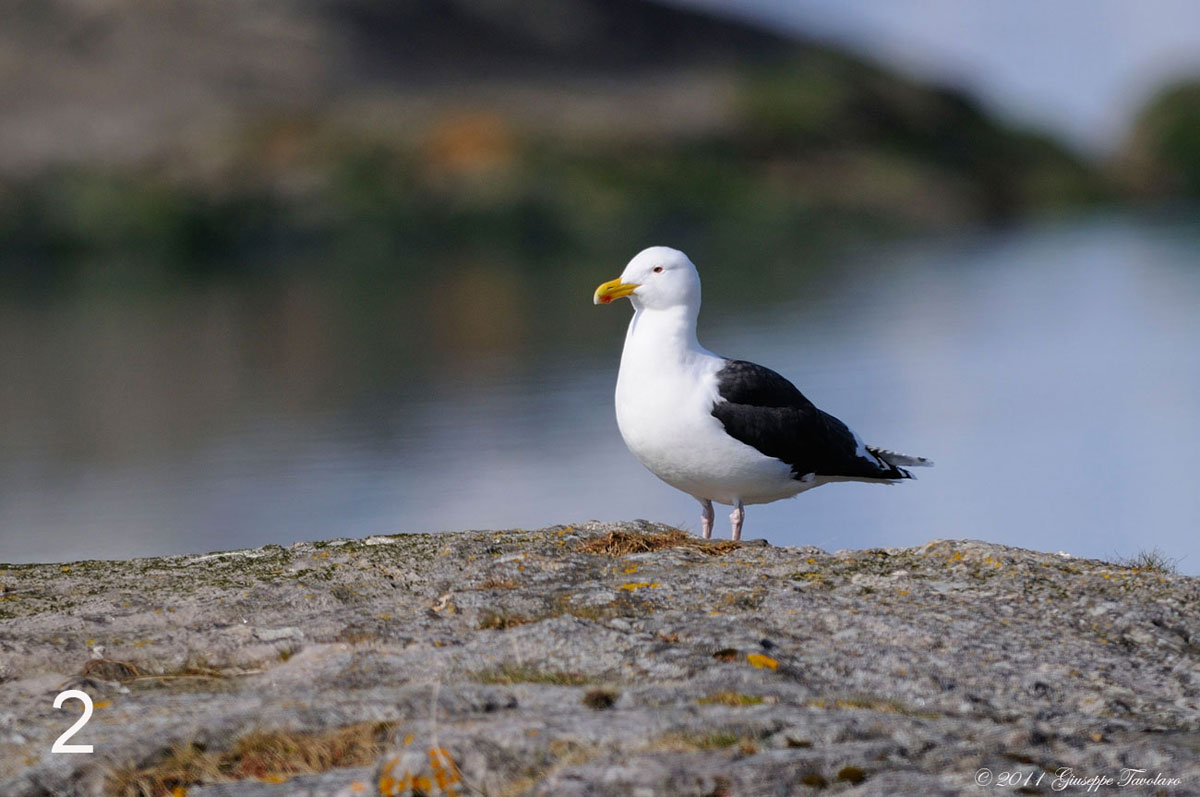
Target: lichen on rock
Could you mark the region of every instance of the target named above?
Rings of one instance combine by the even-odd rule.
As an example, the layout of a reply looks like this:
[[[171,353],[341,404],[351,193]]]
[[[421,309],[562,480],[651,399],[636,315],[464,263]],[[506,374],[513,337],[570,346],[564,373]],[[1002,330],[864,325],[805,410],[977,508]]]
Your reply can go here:
[[[111,562],[0,566],[0,793],[7,795],[132,793],[183,786],[192,795],[411,793],[414,782],[450,793],[567,795],[784,793],[805,787],[857,794],[954,794],[973,789],[977,770],[1055,772],[1116,776],[1128,765],[1182,780],[1178,793],[1199,789],[1200,579],[971,541],[937,541],[917,548],[842,551],[706,542],[642,522],[339,540],[207,555]],[[51,755],[49,746],[78,717],[78,702],[52,709],[55,694],[70,687],[85,690],[95,701],[95,714],[71,742],[94,745],[94,755]]]

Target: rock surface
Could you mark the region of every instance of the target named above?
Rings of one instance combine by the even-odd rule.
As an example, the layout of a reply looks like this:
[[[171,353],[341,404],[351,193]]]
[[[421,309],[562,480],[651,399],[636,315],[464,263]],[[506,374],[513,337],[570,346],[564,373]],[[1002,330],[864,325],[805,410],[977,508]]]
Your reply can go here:
[[[1200,579],[969,541],[937,541],[920,548],[836,552],[701,541],[641,522],[516,531],[396,536],[134,561],[0,567],[0,795],[93,794],[181,786],[191,795],[400,794],[421,786],[429,794],[645,795],[790,794],[814,790],[861,795],[991,793],[1085,793],[1082,784],[1059,789],[1062,767],[1078,778],[1122,778],[1129,767],[1160,784],[1124,793],[1200,794]],[[310,751],[308,769],[248,754],[265,732],[324,741],[325,759]],[[95,700],[95,715],[68,743],[94,745],[92,755],[51,754],[50,745],[78,717],[78,702],[53,709],[54,695],[69,687],[86,690]],[[195,772],[202,753],[225,762],[202,779],[164,776],[164,763]]]

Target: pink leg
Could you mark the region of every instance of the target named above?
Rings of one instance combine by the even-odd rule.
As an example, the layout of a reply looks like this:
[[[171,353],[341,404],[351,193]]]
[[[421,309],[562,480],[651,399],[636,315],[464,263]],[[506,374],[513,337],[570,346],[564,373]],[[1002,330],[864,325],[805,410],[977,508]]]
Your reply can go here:
[[[704,539],[710,539],[712,533],[714,517],[714,512],[712,504],[710,500],[701,500],[702,507],[701,520],[702,535]]]
[[[740,540],[744,516],[744,509],[740,500],[736,505],[730,516],[732,531],[732,539],[736,541]]]

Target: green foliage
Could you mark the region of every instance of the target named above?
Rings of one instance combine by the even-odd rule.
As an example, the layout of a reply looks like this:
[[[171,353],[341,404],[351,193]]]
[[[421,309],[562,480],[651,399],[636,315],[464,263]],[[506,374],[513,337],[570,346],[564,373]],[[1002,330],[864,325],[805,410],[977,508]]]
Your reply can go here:
[[[740,102],[744,128],[757,140],[767,145],[836,144],[846,132],[846,124],[853,113],[856,84],[863,68],[827,54],[815,54],[796,61],[787,68],[765,67],[747,76],[740,90]]]
[[[1156,196],[1200,197],[1200,81],[1190,81],[1167,88],[1151,100],[1139,116],[1124,155],[1125,181],[1141,192]]]
[[[170,179],[155,171],[81,167],[51,171],[0,188],[0,252],[10,264],[0,288],[32,291],[175,284],[181,280],[242,278],[279,268],[316,268],[353,282],[428,271],[431,264],[470,258],[534,269],[578,262],[577,252],[618,264],[643,245],[665,242],[715,258],[735,256],[760,261],[788,251],[790,271],[815,247],[885,231],[984,222],[1059,204],[1086,201],[1100,195],[1099,181],[1073,157],[1045,138],[999,127],[963,96],[918,85],[844,57],[814,49],[787,63],[761,67],[738,77],[730,122],[706,133],[581,140],[550,132],[524,133],[494,119],[469,120],[429,138],[369,135],[330,125],[287,126],[288,146],[301,154],[278,164],[271,133],[252,126],[233,147],[227,174],[189,177],[186,167]]]

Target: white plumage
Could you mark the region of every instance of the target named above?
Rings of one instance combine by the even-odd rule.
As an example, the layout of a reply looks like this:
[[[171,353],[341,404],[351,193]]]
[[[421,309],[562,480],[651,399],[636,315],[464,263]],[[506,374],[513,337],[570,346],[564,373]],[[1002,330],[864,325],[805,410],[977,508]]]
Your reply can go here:
[[[621,435],[633,455],[658,478],[701,501],[703,536],[711,536],[714,502],[733,506],[732,537],[739,540],[745,505],[777,501],[829,482],[853,480],[892,482],[912,476],[898,465],[926,465],[928,461],[868,447],[840,421],[815,408],[796,388],[776,373],[751,363],[727,360],[701,347],[697,339],[696,324],[702,294],[697,269],[681,251],[655,246],[634,256],[620,277],[598,287],[593,298],[598,305],[628,296],[636,310],[627,332],[615,393],[616,416]]]

